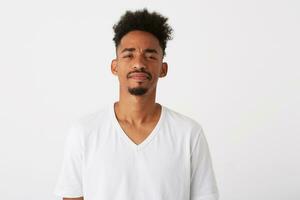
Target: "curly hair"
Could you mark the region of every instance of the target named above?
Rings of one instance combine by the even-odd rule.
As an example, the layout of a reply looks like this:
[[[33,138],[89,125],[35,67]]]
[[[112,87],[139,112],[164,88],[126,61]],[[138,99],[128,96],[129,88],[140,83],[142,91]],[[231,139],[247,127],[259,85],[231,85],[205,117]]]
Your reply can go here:
[[[173,30],[167,22],[168,18],[163,16],[156,12],[149,13],[145,7],[143,10],[138,10],[133,12],[128,10],[123,16],[121,16],[120,20],[117,24],[113,25],[113,29],[115,34],[113,40],[115,43],[116,49],[119,44],[121,40],[124,35],[131,31],[138,30],[148,32],[154,35],[158,40],[161,47],[163,51],[163,56],[165,56],[165,52],[167,41],[172,39],[172,34]]]

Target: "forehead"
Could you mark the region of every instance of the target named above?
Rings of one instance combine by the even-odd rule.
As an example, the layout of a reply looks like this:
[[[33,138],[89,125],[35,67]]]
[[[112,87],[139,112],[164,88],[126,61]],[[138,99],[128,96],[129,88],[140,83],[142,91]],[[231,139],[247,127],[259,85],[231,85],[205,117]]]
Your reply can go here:
[[[123,36],[118,47],[118,52],[120,52],[125,48],[133,48],[141,50],[148,49],[154,49],[158,52],[162,54],[162,50],[160,46],[159,41],[155,36],[150,33],[143,31],[132,31]]]

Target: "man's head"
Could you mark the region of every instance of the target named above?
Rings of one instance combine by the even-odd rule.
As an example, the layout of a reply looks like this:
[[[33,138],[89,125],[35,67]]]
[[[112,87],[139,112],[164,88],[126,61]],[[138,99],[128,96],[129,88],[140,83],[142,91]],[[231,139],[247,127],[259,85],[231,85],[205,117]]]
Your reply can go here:
[[[167,45],[167,41],[172,39],[172,28],[166,23],[168,19],[160,14],[155,12],[149,13],[147,9],[142,9],[144,10],[138,10],[134,12],[128,11],[123,15],[118,23],[113,26],[113,29],[115,34],[113,39],[115,43],[116,48],[118,47],[123,36],[130,32],[131,31],[138,30],[148,32],[154,35],[158,40],[161,47],[163,51],[163,55],[165,55],[165,50]]]
[[[149,91],[156,89],[158,78],[166,76],[167,72],[167,63],[163,62],[165,51],[167,41],[171,39],[172,28],[166,23],[167,18],[155,12],[150,13],[145,9],[132,12],[128,11],[123,15],[118,23],[113,26],[115,33],[114,40],[116,48],[116,58],[112,62],[111,69],[113,73],[118,76],[120,83],[120,87],[123,91],[127,90],[132,95],[140,96],[145,94]]]

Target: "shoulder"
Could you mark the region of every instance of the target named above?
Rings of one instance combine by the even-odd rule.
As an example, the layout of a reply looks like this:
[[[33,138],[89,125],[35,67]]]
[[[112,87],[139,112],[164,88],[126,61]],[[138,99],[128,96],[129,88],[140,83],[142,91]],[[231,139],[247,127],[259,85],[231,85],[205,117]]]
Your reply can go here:
[[[192,138],[199,137],[202,133],[203,135],[203,130],[202,126],[199,122],[192,118],[184,114],[178,112],[165,106],[164,106],[166,118],[166,122],[170,124],[175,129],[185,133],[190,133]]]
[[[84,133],[85,136],[90,133],[100,128],[106,124],[108,123],[110,112],[108,105],[104,107],[100,108],[92,112],[87,113],[80,116],[76,118],[71,121],[70,129],[72,130],[76,130],[76,132],[79,132]]]

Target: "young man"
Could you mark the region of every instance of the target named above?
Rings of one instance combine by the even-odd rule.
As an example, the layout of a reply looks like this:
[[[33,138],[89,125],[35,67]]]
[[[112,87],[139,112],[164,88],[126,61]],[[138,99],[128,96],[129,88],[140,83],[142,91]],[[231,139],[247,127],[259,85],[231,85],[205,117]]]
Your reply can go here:
[[[201,126],[192,119],[155,102],[156,90],[158,79],[167,75],[168,67],[167,63],[163,62],[167,40],[171,39],[172,28],[167,24],[167,18],[155,12],[150,13],[146,9],[133,12],[127,11],[113,28],[115,32],[114,40],[116,47],[116,57],[111,64],[111,72],[119,78],[119,101],[111,104],[108,108],[102,109],[76,120],[70,128],[66,142],[64,158],[61,172],[54,192],[63,199],[90,200],[217,200],[219,196],[207,142]]]

